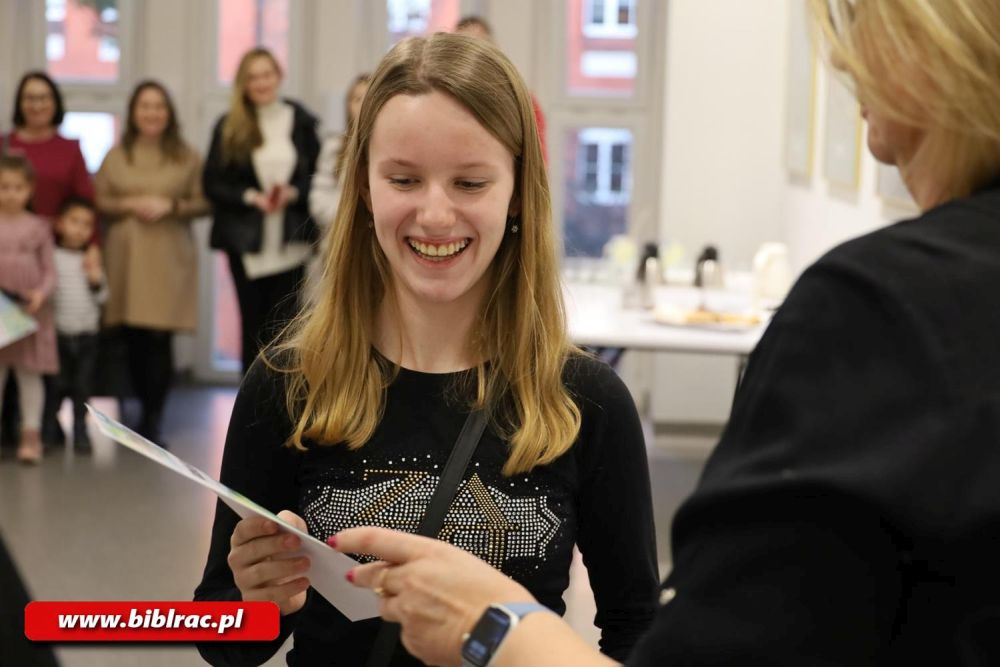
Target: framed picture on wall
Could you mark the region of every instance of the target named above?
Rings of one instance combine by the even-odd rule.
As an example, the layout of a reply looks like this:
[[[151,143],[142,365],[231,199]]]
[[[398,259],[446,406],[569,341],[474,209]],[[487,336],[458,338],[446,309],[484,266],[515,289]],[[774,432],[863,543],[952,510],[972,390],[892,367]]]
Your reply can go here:
[[[852,92],[837,75],[828,69],[827,76],[825,113],[826,117],[824,155],[824,175],[830,183],[842,188],[855,190],[859,187],[860,172],[862,120],[859,106]]]
[[[788,30],[788,55],[786,109],[785,159],[786,167],[791,175],[807,179],[812,175],[816,70],[816,57],[809,31],[806,0],[792,0]]]
[[[882,200],[884,204],[897,208],[916,211],[918,207],[908,190],[896,166],[879,163],[877,170],[877,181],[876,190],[878,195]]]

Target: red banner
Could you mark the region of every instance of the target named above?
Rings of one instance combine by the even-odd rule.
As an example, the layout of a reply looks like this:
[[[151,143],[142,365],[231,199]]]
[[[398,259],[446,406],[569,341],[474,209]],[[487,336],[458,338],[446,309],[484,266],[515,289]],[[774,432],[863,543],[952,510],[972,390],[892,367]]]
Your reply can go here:
[[[220,641],[270,641],[278,637],[280,626],[279,606],[272,602],[171,602],[149,601],[120,602],[36,601],[25,606],[25,637],[34,641],[67,642],[185,642]]]

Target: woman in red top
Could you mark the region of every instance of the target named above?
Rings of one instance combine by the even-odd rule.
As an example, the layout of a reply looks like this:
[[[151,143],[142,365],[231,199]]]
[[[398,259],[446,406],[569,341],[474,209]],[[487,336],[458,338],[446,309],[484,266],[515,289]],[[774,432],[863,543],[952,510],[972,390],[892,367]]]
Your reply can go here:
[[[48,75],[40,71],[33,71],[25,74],[19,83],[12,120],[14,131],[5,138],[7,151],[23,154],[31,163],[36,175],[36,184],[31,204],[34,214],[53,220],[63,201],[71,195],[93,200],[93,184],[85,164],[78,140],[65,138],[57,132],[64,116],[63,100],[57,86]]]
[[[53,223],[64,200],[73,195],[93,201],[94,192],[91,177],[87,170],[78,140],[63,137],[57,132],[64,118],[64,104],[58,87],[46,73],[41,71],[29,71],[21,79],[17,89],[12,118],[13,131],[2,140],[4,151],[22,155],[28,159],[35,173],[34,189],[30,206],[33,213]],[[6,391],[9,404],[5,406],[1,440],[5,443],[12,443],[18,428],[15,391]],[[65,437],[55,418],[55,411],[48,404],[42,424],[42,438],[47,444],[58,445],[65,442]],[[45,379],[47,404],[51,381],[47,375]]]

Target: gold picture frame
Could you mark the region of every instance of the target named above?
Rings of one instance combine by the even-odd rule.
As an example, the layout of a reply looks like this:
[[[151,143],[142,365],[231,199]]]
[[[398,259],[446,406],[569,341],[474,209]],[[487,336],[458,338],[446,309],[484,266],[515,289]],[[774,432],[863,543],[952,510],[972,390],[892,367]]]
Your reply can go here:
[[[829,182],[838,187],[854,191],[858,190],[860,182],[862,119],[859,105],[853,93],[839,76],[827,67],[826,72],[826,111],[824,155],[824,175]]]
[[[817,61],[816,51],[810,36],[806,0],[792,0],[788,30],[788,56],[786,102],[786,125],[784,154],[786,167],[791,176],[806,179],[811,177],[814,157],[815,103],[816,95]]]

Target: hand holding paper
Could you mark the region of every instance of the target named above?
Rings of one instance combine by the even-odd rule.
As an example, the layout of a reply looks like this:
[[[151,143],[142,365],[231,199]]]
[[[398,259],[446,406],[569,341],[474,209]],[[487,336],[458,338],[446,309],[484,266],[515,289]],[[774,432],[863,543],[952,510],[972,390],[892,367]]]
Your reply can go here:
[[[301,548],[301,541],[297,536],[281,532],[277,524],[267,519],[254,516],[240,521],[236,526],[231,539],[231,549],[228,561],[236,583],[244,601],[272,601],[278,604],[282,616],[301,610],[305,603],[310,565],[309,558],[295,553]],[[305,522],[292,512],[286,510],[278,513],[279,517],[303,531],[307,528]]]
[[[357,589],[346,580],[346,573],[358,564],[356,560],[335,551],[300,527],[284,519],[217,481],[198,469],[88,405],[89,410],[102,433],[132,450],[211,490],[227,505],[243,519],[251,519],[250,525],[264,526],[267,522],[258,520],[264,518],[278,526],[274,540],[292,536],[299,541],[299,546],[278,557],[296,559],[307,556],[309,584],[352,622],[378,616],[377,599],[368,592]],[[283,608],[283,613],[288,613],[285,609],[294,610],[294,602]],[[297,580],[302,573],[297,573],[291,580]],[[273,570],[283,570],[279,566]],[[285,595],[291,599],[295,595]]]

